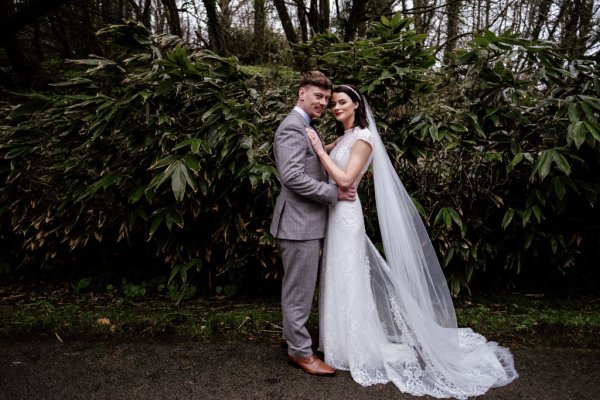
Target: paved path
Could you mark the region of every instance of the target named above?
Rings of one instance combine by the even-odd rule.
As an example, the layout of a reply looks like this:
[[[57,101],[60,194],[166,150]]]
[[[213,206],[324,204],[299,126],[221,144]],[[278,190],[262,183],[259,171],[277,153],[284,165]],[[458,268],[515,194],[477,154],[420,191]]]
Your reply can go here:
[[[362,387],[355,383],[347,372],[340,372],[333,378],[313,377],[288,365],[285,360],[285,351],[277,345],[262,342],[230,343],[177,342],[174,338],[172,342],[161,341],[123,342],[81,341],[60,343],[55,340],[39,341],[0,341],[0,399],[20,400],[53,399],[287,399],[345,400],[358,399],[428,399],[403,395],[392,384]],[[600,400],[600,350],[544,349],[513,349],[520,378],[507,387],[494,389],[478,399]]]

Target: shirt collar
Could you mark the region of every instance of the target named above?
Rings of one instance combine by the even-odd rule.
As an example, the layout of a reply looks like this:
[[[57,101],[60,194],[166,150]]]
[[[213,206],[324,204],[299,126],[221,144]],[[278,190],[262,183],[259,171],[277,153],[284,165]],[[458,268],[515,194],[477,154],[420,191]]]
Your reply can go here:
[[[295,106],[294,109],[295,110],[301,114],[307,123],[308,124],[310,124],[311,120],[310,116],[302,109],[298,106]]]

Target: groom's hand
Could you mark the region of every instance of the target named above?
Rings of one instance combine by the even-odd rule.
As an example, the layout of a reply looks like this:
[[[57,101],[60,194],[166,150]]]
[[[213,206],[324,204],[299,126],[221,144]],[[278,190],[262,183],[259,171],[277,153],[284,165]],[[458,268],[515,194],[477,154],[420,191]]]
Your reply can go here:
[[[339,187],[338,190],[338,201],[355,201],[356,197],[356,192],[357,194],[356,188],[351,187],[349,188],[343,188]]]

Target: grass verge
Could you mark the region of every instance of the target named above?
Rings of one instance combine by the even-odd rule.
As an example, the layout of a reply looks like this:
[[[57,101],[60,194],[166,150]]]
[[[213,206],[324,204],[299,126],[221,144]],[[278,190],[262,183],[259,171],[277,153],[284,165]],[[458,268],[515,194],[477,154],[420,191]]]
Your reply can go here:
[[[168,299],[146,298],[136,301],[108,294],[78,294],[66,288],[43,291],[12,286],[0,288],[0,338],[13,339],[45,338],[53,336],[60,340],[88,338],[115,339],[134,339],[176,336],[193,340],[260,340],[279,341],[281,334],[281,310],[277,299],[233,299],[189,300],[178,306]],[[550,298],[538,295],[511,294],[481,298],[460,299],[455,302],[459,326],[468,326],[490,339],[511,347],[530,347],[541,346],[587,348],[600,348],[595,338],[600,334],[600,298]],[[316,334],[318,325],[318,314],[314,312],[309,323],[311,330]]]

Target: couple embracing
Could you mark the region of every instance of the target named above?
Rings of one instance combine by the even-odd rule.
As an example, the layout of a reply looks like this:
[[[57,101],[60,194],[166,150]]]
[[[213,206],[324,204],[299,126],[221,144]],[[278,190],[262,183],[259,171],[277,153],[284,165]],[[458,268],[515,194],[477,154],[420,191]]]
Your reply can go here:
[[[282,254],[284,273],[282,284],[283,335],[288,344],[288,361],[313,375],[334,375],[336,369],[349,371],[355,381],[364,386],[392,382],[403,392],[415,395],[428,395],[441,398],[452,397],[461,399],[485,393],[489,388],[506,385],[517,377],[511,352],[467,328],[459,328],[447,283],[422,221],[390,161],[365,98],[355,86],[342,84],[334,88],[330,80],[318,70],[301,75],[297,104],[280,125],[275,135],[274,153],[282,187],[275,206],[271,232],[279,241]],[[361,205],[355,189],[371,164],[372,169],[379,227],[385,251],[384,259],[366,235]],[[309,318],[320,265],[321,269],[319,297],[319,347],[324,356],[324,362],[313,353],[311,337],[306,327]],[[338,137],[332,144],[324,145],[312,124],[329,106],[334,115]]]

